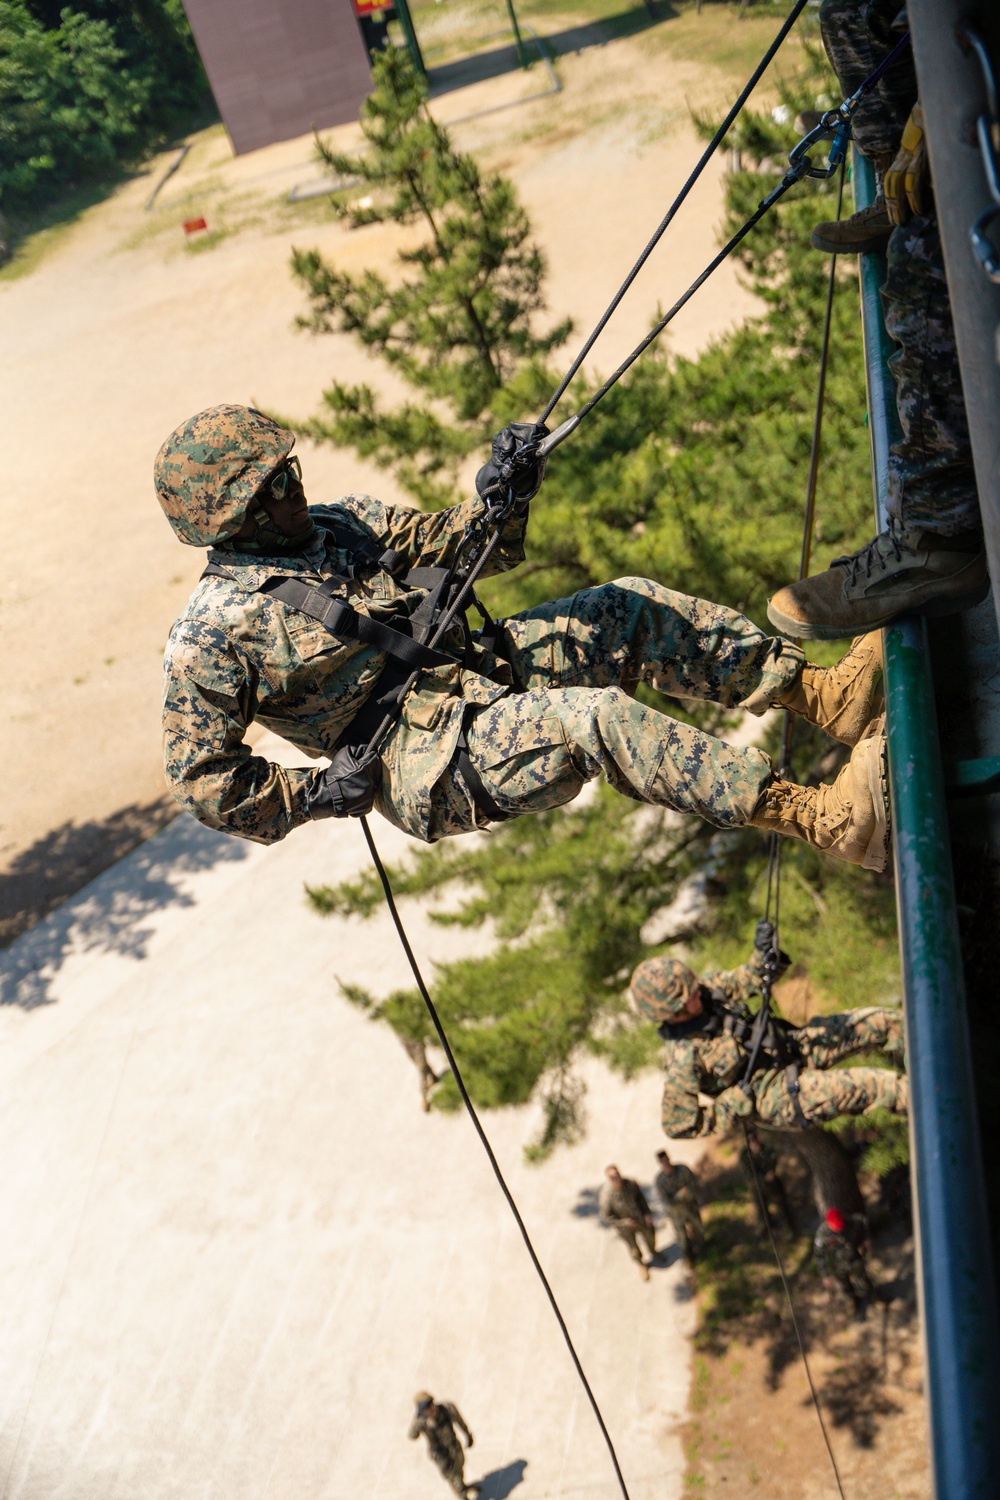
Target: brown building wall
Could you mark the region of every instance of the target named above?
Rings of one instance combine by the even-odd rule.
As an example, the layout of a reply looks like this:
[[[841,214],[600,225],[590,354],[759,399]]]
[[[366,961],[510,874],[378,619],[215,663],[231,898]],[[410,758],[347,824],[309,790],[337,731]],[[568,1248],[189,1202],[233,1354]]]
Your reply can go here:
[[[182,0],[217,103],[237,154],[356,118],[360,103],[370,90],[370,66],[350,0]]]

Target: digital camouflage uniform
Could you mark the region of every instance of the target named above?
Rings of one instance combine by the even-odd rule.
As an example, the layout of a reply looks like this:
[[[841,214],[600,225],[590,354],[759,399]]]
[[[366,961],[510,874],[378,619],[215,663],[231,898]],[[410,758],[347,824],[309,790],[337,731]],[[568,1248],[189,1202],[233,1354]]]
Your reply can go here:
[[[408,1439],[417,1440],[422,1434],[427,1438],[429,1455],[448,1483],[459,1496],[465,1497],[467,1488],[464,1478],[465,1452],[454,1428],[459,1427],[465,1435],[468,1445],[472,1446],[472,1436],[457,1407],[451,1402],[439,1401],[416,1412],[408,1430]]]
[[[932,212],[893,230],[886,247],[888,272],[882,293],[887,331],[901,347],[888,361],[897,385],[897,407],[903,436],[890,450],[887,507],[891,519],[948,537],[976,531],[981,523],[947,283],[936,215]],[[897,0],[824,0],[819,13],[824,46],[846,96],[872,73],[906,30]],[[872,158],[896,153],[905,124],[918,96],[912,53],[908,48],[858,107],[853,120],[853,136],[860,150]]]
[[[822,1221],[814,1236],[814,1254],[821,1276],[833,1278],[847,1296],[851,1298],[855,1311],[862,1312],[875,1292],[862,1256],[853,1240],[863,1237],[863,1225],[853,1225],[849,1222],[844,1232],[836,1231]]]
[[[887,246],[887,276],[882,292],[887,331],[900,347],[887,361],[896,383],[897,409],[903,436],[889,451],[887,511],[891,519],[948,537],[978,531],[981,521],[940,233],[934,214],[913,218],[893,231]]]
[[[766,1233],[769,1223],[773,1228],[779,1220],[790,1229],[794,1228],[785,1188],[778,1171],[778,1155],[772,1147],[761,1140],[758,1152],[752,1153],[745,1144],[740,1153],[740,1166],[748,1185],[750,1197],[762,1231]],[[763,1212],[761,1206],[761,1197],[764,1204]]]
[[[651,1216],[650,1208],[641,1190],[636,1182],[623,1176],[620,1187],[613,1187],[609,1181],[605,1181],[600,1188],[598,1202],[600,1222],[614,1230],[626,1245],[632,1259],[642,1265],[642,1253],[637,1242],[637,1236],[644,1242],[651,1257],[655,1254],[655,1232],[644,1221]],[[637,1220],[638,1228],[632,1226],[628,1220]]]
[[[616,789],[633,798],[701,815],[721,828],[747,824],[773,774],[767,755],[755,747],[737,749],[634,701],[618,684],[642,679],[669,695],[706,699],[760,713],[799,674],[803,656],[790,642],[767,636],[740,613],[638,579],[624,579],[521,613],[503,622],[502,646],[514,669],[485,652],[471,669],[454,663],[422,672],[381,752],[382,779],[375,805],[391,823],[428,842],[486,825],[453,760],[465,718],[470,758],[493,800],[507,813],[537,812],[569,801],[602,772]],[[352,495],[336,505],[310,507],[319,534],[303,554],[268,558],[212,549],[208,557],[233,576],[202,579],[169,636],[165,664],[164,736],[167,779],[178,801],[206,825],[269,844],[310,819],[305,798],[315,771],[279,767],[253,754],[242,738],[254,719],[314,757],[328,755],[369,694],[386,660],[376,647],[333,637],[319,623],[257,590],[268,577],[329,578],[350,566],[323,522],[357,533],[359,541],[402,552],[411,566],[450,565],[478,501],[429,514]],[[345,596],[356,611],[386,620],[411,615],[426,594],[381,571],[368,581],[355,578]],[[495,572],[522,561],[524,519],[509,522],[491,565]],[[451,646],[462,649],[459,627]]]
[[[822,41],[845,97],[851,95],[873,73],[907,29],[898,0],[823,0],[819,13]],[[917,84],[911,49],[905,49],[897,61],[884,73],[872,91],[858,105],[853,118],[853,136],[860,150],[869,158],[896,152],[906,120],[917,98]]]
[[[801,1128],[786,1067],[763,1067],[752,1078],[752,1100],[737,1086],[746,1068],[749,1050],[730,1033],[703,1037],[695,1028],[690,1034],[665,1041],[662,1124],[665,1136],[675,1139],[725,1132],[741,1119],[756,1116],[763,1123],[786,1128]],[[870,1007],[812,1019],[803,1027],[789,1028],[788,1036],[802,1063],[798,1076],[800,1109],[808,1123],[820,1123],[842,1115],[867,1113],[879,1108],[905,1114],[909,1105],[907,1079],[884,1067],[833,1068],[833,1064],[859,1051],[880,1050],[902,1052],[902,1015],[898,1010]],[[712,992],[714,1005],[737,1020],[753,1021],[746,1000],[760,993],[761,957],[756,951],[749,962],[732,971],[714,971],[703,975],[702,984]]]
[[[678,1247],[684,1259],[693,1264],[704,1248],[704,1232],[698,1200],[697,1181],[691,1169],[683,1164],[673,1163],[669,1167],[660,1169],[655,1180],[655,1186],[666,1213],[672,1224]]]

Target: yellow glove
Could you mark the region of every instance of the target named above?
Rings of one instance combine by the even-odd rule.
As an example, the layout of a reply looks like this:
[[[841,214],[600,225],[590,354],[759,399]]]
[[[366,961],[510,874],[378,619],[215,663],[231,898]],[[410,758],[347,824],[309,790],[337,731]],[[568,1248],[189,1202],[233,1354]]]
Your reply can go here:
[[[885,174],[883,189],[889,218],[895,226],[905,224],[911,216],[924,214],[930,206],[929,166],[922,108],[918,102],[911,112],[903,132],[899,150]]]

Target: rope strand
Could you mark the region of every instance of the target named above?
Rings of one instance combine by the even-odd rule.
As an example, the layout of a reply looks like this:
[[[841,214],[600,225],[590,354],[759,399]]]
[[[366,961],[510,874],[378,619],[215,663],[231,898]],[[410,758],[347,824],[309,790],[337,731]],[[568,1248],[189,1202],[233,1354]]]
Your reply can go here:
[[[797,0],[792,10],[731,108],[667,212],[563,378],[539,419],[545,423],[598,338],[721,143],[752,92],[783,43],[808,0]]]
[[[535,1270],[540,1280],[606,1445],[623,1498],[630,1500],[613,1442],[572,1340],[570,1333],[516,1203],[511,1193],[467,1089],[441,1021],[421,973],[398,912],[387,872],[379,855],[366,816],[359,819],[369,850],[382,885],[389,911],[416,983],[446,1057],[459,1092],[515,1221]]]

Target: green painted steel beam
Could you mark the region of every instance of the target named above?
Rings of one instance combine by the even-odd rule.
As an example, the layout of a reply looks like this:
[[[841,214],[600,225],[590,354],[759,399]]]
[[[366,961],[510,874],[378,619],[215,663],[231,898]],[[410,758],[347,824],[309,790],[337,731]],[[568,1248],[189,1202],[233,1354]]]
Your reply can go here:
[[[919,1280],[934,1483],[937,1500],[993,1500],[1000,1491],[1000,1367],[996,1299],[969,1038],[960,936],[955,905],[950,841],[926,624],[920,617],[906,617],[884,630],[887,721],[897,901],[905,999]],[[884,530],[888,450],[898,433],[894,385],[885,361],[894,348],[885,331],[879,292],[885,273],[884,255],[860,256],[861,299],[877,525]],[[854,187],[857,206],[866,206],[875,196],[872,165],[854,152]]]

